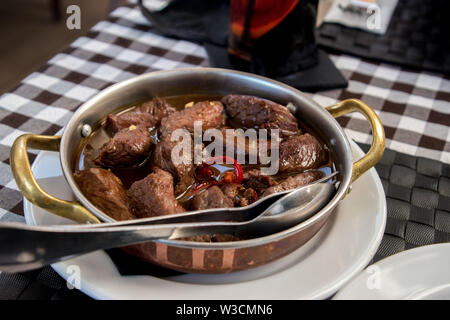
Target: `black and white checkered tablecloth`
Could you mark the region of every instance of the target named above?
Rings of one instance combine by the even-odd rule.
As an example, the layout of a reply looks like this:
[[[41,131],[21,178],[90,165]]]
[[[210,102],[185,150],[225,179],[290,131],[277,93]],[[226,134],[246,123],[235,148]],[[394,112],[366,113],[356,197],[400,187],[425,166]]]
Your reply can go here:
[[[110,85],[146,72],[157,70],[201,66],[208,66],[208,58],[203,47],[195,43],[167,38],[152,32],[152,27],[135,6],[124,6],[113,11],[109,19],[96,24],[87,35],[79,38],[67,49],[53,57],[44,67],[26,77],[16,88],[0,97],[0,221],[24,221],[22,196],[15,183],[9,165],[9,151],[14,140],[20,135],[28,132],[40,134],[53,135],[67,123],[76,109],[86,100]],[[404,175],[411,177],[408,181],[399,183],[399,188],[385,185],[387,195],[399,203],[394,204],[388,216],[395,221],[387,227],[388,236],[401,239],[404,243],[395,249],[396,239],[383,241],[378,257],[382,257],[409,248],[405,241],[408,220],[418,217],[412,210],[417,207],[432,210],[433,219],[431,228],[435,230],[435,216],[439,215],[441,231],[450,235],[449,173],[450,153],[450,78],[438,74],[418,71],[364,60],[346,55],[332,55],[331,58],[349,81],[349,88],[310,94],[311,98],[324,107],[346,98],[357,98],[363,100],[377,111],[385,127],[387,142],[386,147],[396,154],[393,160],[387,156],[388,162],[377,167],[382,178],[395,183]],[[353,114],[339,119],[349,137],[360,143],[371,143],[370,127],[361,115]],[[430,202],[413,203],[414,188],[432,191],[437,198],[436,207],[428,208]],[[435,238],[421,242],[424,236],[418,228],[410,229],[410,242],[418,245],[436,242]],[[439,176],[427,169],[428,174],[417,173],[423,161],[429,167],[441,166]],[[426,226],[431,221],[422,221],[419,215],[419,223]],[[439,241],[450,241],[446,236]],[[31,150],[30,156],[33,160],[35,155]]]

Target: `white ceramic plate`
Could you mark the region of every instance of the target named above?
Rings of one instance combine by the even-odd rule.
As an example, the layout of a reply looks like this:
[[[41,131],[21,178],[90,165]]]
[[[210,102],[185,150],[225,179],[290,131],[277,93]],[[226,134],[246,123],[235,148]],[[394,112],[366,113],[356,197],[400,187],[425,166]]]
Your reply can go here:
[[[369,263],[380,243],[384,232],[386,217],[386,202],[381,182],[375,170],[371,169],[354,183],[352,192],[337,206],[333,216],[316,236],[305,245],[287,256],[271,263],[249,270],[226,274],[207,275],[189,274],[163,278],[148,276],[121,276],[107,254],[102,250],[52,265],[65,280],[73,273],[72,264],[79,267],[81,279],[81,291],[96,299],[317,299],[329,297]],[[34,174],[43,188],[50,193],[61,198],[71,200],[73,196],[62,175],[57,152],[40,152],[32,167]],[[25,218],[28,224],[41,225],[70,223],[69,221],[53,215],[33,205],[24,199]],[[363,155],[361,149],[352,141],[353,156],[357,159]]]
[[[436,299],[450,299],[450,243],[445,243],[420,247],[413,249],[404,251],[382,260],[370,266],[356,277],[335,295],[333,299]]]

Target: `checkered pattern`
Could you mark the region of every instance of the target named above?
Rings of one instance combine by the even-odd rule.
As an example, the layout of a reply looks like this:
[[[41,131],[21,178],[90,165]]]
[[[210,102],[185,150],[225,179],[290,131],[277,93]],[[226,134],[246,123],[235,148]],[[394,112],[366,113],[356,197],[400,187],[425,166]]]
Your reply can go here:
[[[332,58],[336,65],[350,82],[346,90],[333,90],[310,95],[318,103],[325,106],[347,98],[355,98],[360,99],[376,110],[384,126],[387,140],[386,147],[407,154],[435,159],[450,164],[450,79],[443,76],[426,72],[418,72],[380,63],[370,62],[357,58],[344,55],[333,55]],[[345,128],[348,136],[359,142],[371,143],[370,129],[367,122],[362,115],[354,114],[337,120]]]
[[[23,215],[21,196],[14,182],[9,166],[9,148],[19,135],[28,132],[53,135],[64,126],[81,103],[109,85],[143,73],[157,70],[208,65],[206,53],[202,46],[190,42],[167,38],[152,32],[152,27],[137,8],[131,6],[116,9],[108,20],[97,23],[87,35],[79,38],[66,50],[52,58],[44,67],[25,78],[17,88],[0,97],[0,220],[22,220],[17,215]],[[344,55],[331,55],[334,62],[349,80],[349,87],[345,90],[335,90],[309,95],[323,106],[351,97],[361,99],[377,110],[385,126],[388,148],[412,155],[419,155],[450,163],[450,79],[434,74],[415,72],[396,67],[370,62]],[[369,143],[371,138],[367,122],[358,113],[338,119],[349,136],[358,142]],[[32,160],[35,155],[32,150],[30,156]]]
[[[152,28],[136,7],[122,7],[115,10],[109,19],[96,24],[86,36],[78,38],[69,48],[52,58],[44,67],[25,78],[18,87],[0,97],[0,221],[23,221],[22,197],[13,179],[9,166],[9,151],[12,144],[18,136],[27,132],[54,135],[67,123],[80,104],[110,85],[143,73],[159,70],[199,66],[207,66],[206,52],[203,47],[190,42],[166,38],[151,32]],[[34,159],[36,152],[30,151],[30,160]]]
[[[434,171],[420,172],[425,168],[437,170],[445,163],[450,163],[450,80],[437,74],[413,71],[398,67],[371,62],[344,55],[331,55],[334,62],[349,80],[349,87],[345,90],[333,90],[309,95],[324,107],[346,98],[358,98],[366,102],[378,112],[385,126],[388,148],[411,155],[434,159],[431,165],[424,165],[428,160],[397,154],[394,165],[383,174],[383,161],[377,168],[385,184],[399,181],[388,186],[387,192],[390,209],[387,232],[377,256],[381,258],[412,246],[435,242],[445,230],[449,234],[449,175],[437,179]],[[157,70],[209,65],[204,47],[190,42],[171,39],[152,33],[152,27],[137,8],[131,6],[116,9],[108,20],[96,24],[90,33],[78,39],[66,50],[52,58],[44,67],[25,78],[18,87],[0,97],[0,221],[23,221],[23,208],[22,197],[13,179],[9,165],[9,151],[14,139],[26,132],[53,135],[67,123],[80,104],[101,90],[112,84],[146,72]],[[368,124],[358,113],[338,119],[348,136],[359,142],[370,143],[371,139]],[[29,158],[34,159],[35,153],[31,150]],[[389,149],[383,159],[389,158]],[[442,190],[448,193],[442,197]],[[435,211],[431,214],[432,205]]]

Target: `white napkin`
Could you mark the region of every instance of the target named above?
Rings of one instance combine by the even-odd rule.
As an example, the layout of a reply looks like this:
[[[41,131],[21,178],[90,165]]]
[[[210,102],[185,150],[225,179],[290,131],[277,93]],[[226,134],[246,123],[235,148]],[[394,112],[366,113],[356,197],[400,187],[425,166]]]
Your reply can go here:
[[[358,2],[359,1],[343,0],[334,0],[330,8],[325,17],[323,22],[337,23],[345,26],[357,28],[370,32],[378,34],[384,34],[387,29],[394,10],[397,4],[398,0],[376,0],[377,9],[373,7],[363,11],[362,14],[348,11],[344,11],[340,8],[345,8],[352,3]],[[373,14],[369,16],[368,11],[373,12]]]

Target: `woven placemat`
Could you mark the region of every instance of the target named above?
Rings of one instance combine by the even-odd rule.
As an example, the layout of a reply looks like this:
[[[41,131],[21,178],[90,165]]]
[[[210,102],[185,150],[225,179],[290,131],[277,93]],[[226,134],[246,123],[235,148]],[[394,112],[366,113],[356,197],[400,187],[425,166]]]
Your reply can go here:
[[[387,199],[387,222],[384,236],[380,246],[373,260],[375,262],[386,257],[411,248],[438,243],[450,242],[450,165],[431,159],[412,156],[386,149],[381,161],[376,165],[376,169],[381,179]],[[368,151],[370,146],[365,144],[359,144],[364,151]]]
[[[389,62],[406,66],[450,74],[450,25],[448,17],[450,10],[450,1],[446,0],[399,0],[390,22],[387,32],[383,35],[378,35],[361,30],[347,27],[332,23],[324,23],[318,30],[317,40],[318,44],[329,49],[379,61]]]
[[[386,150],[383,157],[376,167],[384,188],[387,198],[387,221],[385,233],[380,246],[372,262],[375,262],[386,257],[411,248],[437,243],[450,242],[450,165],[433,160],[411,156],[390,150]],[[65,281],[49,266],[41,269],[24,273],[12,274],[0,273],[0,299],[40,299],[44,300],[53,299],[90,299],[78,290],[68,288]],[[162,277],[173,275],[174,271],[142,263],[133,257],[129,257],[117,250],[112,250],[107,252],[117,266],[120,273],[124,275],[143,274],[149,274]],[[370,147],[366,144],[358,144],[366,153]]]
[[[0,275],[0,300],[90,300],[91,298],[76,289],[69,289],[65,280],[61,277],[49,266],[47,267],[27,272],[14,274],[2,273]]]

